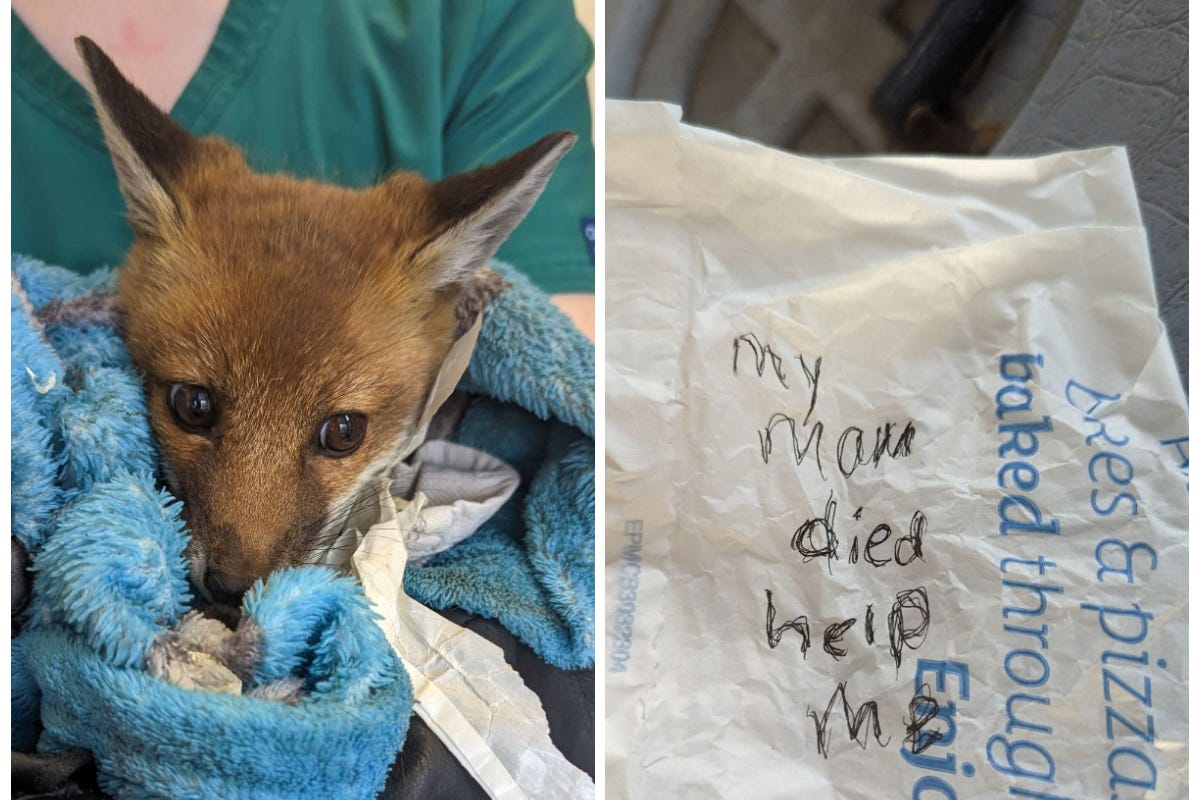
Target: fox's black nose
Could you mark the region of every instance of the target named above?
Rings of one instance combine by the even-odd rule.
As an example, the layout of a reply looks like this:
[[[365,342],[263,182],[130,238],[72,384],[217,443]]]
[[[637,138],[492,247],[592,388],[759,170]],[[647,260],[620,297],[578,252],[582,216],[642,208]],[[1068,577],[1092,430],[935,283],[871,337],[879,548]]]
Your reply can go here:
[[[227,605],[240,605],[242,597],[256,579],[252,576],[236,575],[210,569],[206,573],[204,579],[205,587],[216,602]]]

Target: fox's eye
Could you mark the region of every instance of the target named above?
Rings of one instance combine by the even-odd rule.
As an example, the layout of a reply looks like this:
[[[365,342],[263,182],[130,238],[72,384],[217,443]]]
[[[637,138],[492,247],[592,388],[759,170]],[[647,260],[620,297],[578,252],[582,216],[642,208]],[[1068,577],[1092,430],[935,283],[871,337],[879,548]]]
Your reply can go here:
[[[169,405],[176,422],[184,429],[194,433],[203,433],[210,429],[216,421],[216,408],[211,393],[205,387],[189,384],[176,383],[171,386],[168,399]]]
[[[367,421],[365,416],[359,413],[345,412],[330,417],[321,424],[318,434],[319,445],[326,455],[337,457],[346,456],[355,451],[364,439]]]

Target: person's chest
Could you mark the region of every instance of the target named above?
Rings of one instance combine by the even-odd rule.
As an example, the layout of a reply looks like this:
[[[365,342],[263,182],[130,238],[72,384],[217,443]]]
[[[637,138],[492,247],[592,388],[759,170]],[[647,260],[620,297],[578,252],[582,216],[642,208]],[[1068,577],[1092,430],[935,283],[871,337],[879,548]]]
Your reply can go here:
[[[456,70],[444,42],[455,34],[446,31],[439,12],[401,9],[402,4],[336,4],[303,6],[304,14],[285,0],[252,3],[235,0],[198,68],[188,79],[171,113],[194,134],[216,134],[242,147],[255,170],[274,171],[355,187],[367,186],[396,169],[415,169],[431,179],[442,178],[445,117],[454,93],[448,82]],[[14,92],[13,139],[14,248],[77,270],[120,264],[131,240],[111,165],[82,88],[21,81],[21,91]],[[67,238],[62,231],[77,225],[76,233]]]

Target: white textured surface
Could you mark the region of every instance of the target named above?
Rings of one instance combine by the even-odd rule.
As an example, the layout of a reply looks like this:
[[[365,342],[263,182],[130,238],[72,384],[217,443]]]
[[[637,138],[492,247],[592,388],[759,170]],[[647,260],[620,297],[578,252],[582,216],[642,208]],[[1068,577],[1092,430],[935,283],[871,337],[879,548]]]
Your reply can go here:
[[[953,796],[918,786],[943,781],[962,797],[1002,797],[1015,787],[1047,797],[1109,797],[1112,768],[1128,779],[1155,770],[1153,791],[1118,783],[1120,798],[1177,798],[1187,792],[1187,444],[1187,406],[1156,311],[1148,254],[1125,152],[1111,148],[1029,159],[800,159],[678,123],[677,108],[608,103],[606,444],[607,782],[610,797],[804,797],[831,800]],[[943,711],[955,702],[955,724],[919,758],[901,755],[917,689],[924,683]],[[918,510],[926,520],[922,558],[875,567],[865,560],[877,522],[907,534]],[[898,592],[926,590],[929,626],[893,659],[884,621]],[[871,459],[877,426],[914,424],[909,453]],[[1091,604],[1154,615],[1143,632],[1130,616],[1107,637]],[[794,419],[799,444],[823,431],[802,460],[780,424],[768,449],[762,431],[781,412]],[[853,742],[836,686],[855,712],[877,702],[878,740],[866,723]],[[865,432],[865,462],[846,472],[840,440],[857,426]],[[750,347],[731,365],[735,341],[751,333],[774,350],[758,374]],[[1004,380],[1001,359],[1013,354],[1037,354],[1029,380]],[[1036,485],[998,484],[1006,463],[1038,469]],[[827,543],[829,529],[842,541],[838,558],[806,558],[800,548]],[[959,664],[969,677],[937,686],[929,663]],[[1014,512],[1013,496],[1036,502],[1046,531]],[[1113,721],[1110,710],[1143,727],[1154,714],[1153,743]],[[831,737],[820,754],[816,722],[829,703]],[[1109,679],[1114,676],[1153,697],[1153,712]],[[784,623],[804,616],[811,627],[811,646]],[[1129,579],[1111,569],[1135,546]],[[1003,746],[1018,742],[1020,767],[1008,767]],[[822,636],[842,620],[855,620],[840,639]],[[868,604],[876,615],[874,641],[865,634]],[[1038,593],[1011,580],[1049,587],[1038,612]],[[1001,511],[1030,526],[1001,528]],[[1006,445],[1023,423],[1022,453]]]

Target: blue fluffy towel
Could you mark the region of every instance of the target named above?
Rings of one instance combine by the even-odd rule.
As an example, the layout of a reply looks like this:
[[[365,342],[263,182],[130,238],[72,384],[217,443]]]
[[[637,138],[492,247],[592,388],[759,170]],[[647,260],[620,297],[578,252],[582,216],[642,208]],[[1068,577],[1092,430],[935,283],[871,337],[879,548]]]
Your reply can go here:
[[[33,594],[22,634],[13,642],[12,729],[15,749],[51,751],[81,747],[94,753],[105,789],[122,798],[374,797],[404,739],[412,704],[409,684],[355,581],[318,566],[281,570],[251,591],[244,612],[259,636],[248,690],[290,677],[302,679],[305,694],[298,704],[178,688],[146,673],[146,654],[178,624],[190,601],[182,555],[186,537],[175,500],[155,487],[156,458],[138,375],[109,319],[89,317],[87,297],[111,285],[111,273],[82,277],[26,259],[14,258],[12,315],[12,531],[34,558]],[[454,606],[499,620],[548,662],[565,669],[591,666],[594,652],[594,355],[590,344],[519,273],[497,264],[508,285],[490,304],[463,387],[476,396],[461,422],[458,440],[508,461],[522,474],[522,489],[476,535],[405,574],[408,594],[436,608]]]

